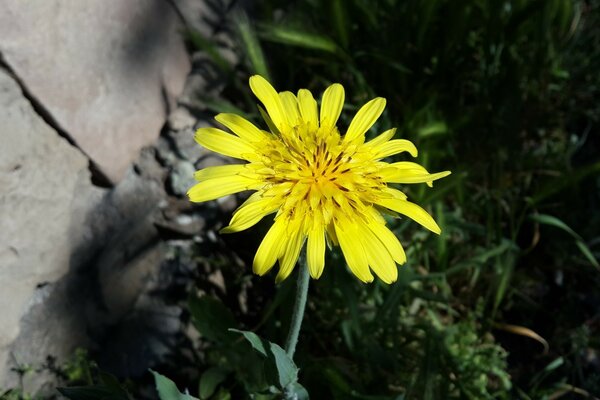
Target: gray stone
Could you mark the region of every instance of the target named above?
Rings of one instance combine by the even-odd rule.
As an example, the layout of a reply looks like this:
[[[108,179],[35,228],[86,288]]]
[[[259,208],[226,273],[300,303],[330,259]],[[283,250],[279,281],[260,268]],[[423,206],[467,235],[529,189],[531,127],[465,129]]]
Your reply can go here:
[[[149,280],[154,280],[163,257],[155,222],[162,213],[161,206],[166,200],[161,170],[151,150],[142,152],[135,169],[129,168],[124,178],[115,188],[108,190],[91,185],[87,158],[75,147],[62,138],[37,115],[12,78],[0,69],[0,134],[3,144],[0,148],[0,218],[3,228],[0,232],[0,301],[4,309],[0,315],[0,388],[15,387],[19,377],[10,370],[21,365],[41,366],[48,356],[55,357],[60,364],[70,357],[77,346],[93,346],[93,339],[135,307]],[[55,377],[45,371],[26,375],[22,381],[27,392],[53,391]]]
[[[0,50],[4,59],[52,118],[95,163],[112,182],[118,182],[141,148],[153,142],[158,136],[168,111],[174,104],[174,99],[181,91],[190,66],[189,59],[180,34],[181,24],[170,2],[162,0],[142,0],[138,1],[104,0],[75,1],[63,0],[3,0],[0,15]]]
[[[193,128],[197,121],[197,120],[190,112],[187,108],[182,107],[178,107],[169,115],[167,123],[168,123],[168,128],[173,131],[180,131],[186,128]]]
[[[192,71],[186,81],[184,90],[182,94],[179,98],[179,103],[184,105],[195,111],[202,112],[206,112],[208,108],[206,101],[218,99],[225,86],[227,79],[227,75],[213,60],[209,55],[201,52],[197,52],[192,55]],[[202,119],[211,119],[215,112],[211,112],[205,114]]]
[[[196,170],[193,164],[189,161],[185,160],[181,160],[176,163],[171,171],[169,178],[170,186],[171,190],[175,195],[180,196],[184,196],[187,192],[193,185],[197,183],[194,178],[194,174]]]
[[[17,376],[9,372],[18,362],[39,367],[49,355],[54,357],[60,365],[72,356],[75,348],[82,346],[89,348],[95,347],[95,340],[105,334],[107,328],[116,324],[133,309],[150,281],[155,280],[163,257],[154,221],[164,194],[162,189],[154,180],[146,180],[130,169],[121,183],[112,190],[99,190],[90,186],[80,185],[77,189],[78,199],[71,204],[73,214],[77,215],[78,225],[70,227],[70,254],[67,271],[60,279],[39,285],[33,293],[27,309],[21,311],[23,315],[17,325],[21,331],[9,347],[11,357],[5,365],[0,368],[0,374],[4,373],[5,386],[15,386]],[[26,376],[24,380],[25,388],[29,393],[50,393],[56,385],[56,378],[43,371]],[[32,252],[37,252],[36,246],[31,246]]]
[[[195,128],[189,127],[182,130],[169,132],[169,138],[172,139],[175,151],[179,157],[190,161],[194,163],[205,153],[199,144],[194,140],[195,132]],[[209,124],[201,124],[205,126]]]
[[[0,219],[2,226],[0,233],[0,302],[2,309],[0,316],[0,386],[7,386],[7,363],[30,362],[10,346],[21,333],[20,320],[29,310],[44,302],[51,290],[44,283],[57,281],[68,272],[71,262],[72,244],[77,238],[73,235],[84,222],[83,213],[75,208],[81,205],[78,201],[83,186],[92,196],[98,192],[89,182],[88,161],[84,155],[62,138],[35,113],[30,104],[23,96],[16,82],[0,69],[0,137],[2,141],[0,148]],[[46,346],[51,337],[41,332],[36,346]],[[53,321],[49,320],[46,329],[51,330]]]
[[[171,198],[168,204],[163,207],[162,215],[156,219],[155,224],[161,230],[171,236],[184,237],[191,237],[200,234],[205,226],[206,212],[202,213],[198,212],[187,199],[179,199]]]
[[[183,5],[189,0],[144,0],[136,2],[93,0],[83,3],[60,0],[34,0],[26,3],[16,0],[5,0],[0,13],[0,52],[49,122],[39,117],[12,78],[0,70],[0,215],[3,227],[0,231],[0,299],[0,387],[15,387],[19,379],[10,369],[23,364],[39,367],[49,355],[55,357],[60,366],[80,345],[94,349],[96,337],[108,339],[103,349],[124,354],[125,360],[105,360],[108,366],[126,374],[143,372],[169,350],[160,343],[168,343],[179,327],[179,308],[166,306],[151,295],[165,278],[158,275],[165,259],[163,238],[179,239],[186,247],[199,237],[219,209],[230,211],[238,203],[235,196],[200,205],[192,204],[182,195],[193,182],[193,170],[233,161],[204,149],[193,140],[195,128],[207,124],[196,119],[212,120],[198,94],[216,98],[223,88],[222,74],[202,56],[195,56],[195,69],[188,79],[180,107],[170,114],[166,134],[137,157],[140,148],[157,137],[189,66],[171,4]],[[27,375],[23,381],[25,392],[53,391],[54,377],[45,372]],[[108,191],[90,184],[89,157],[117,185]],[[181,197],[166,197],[164,184],[167,180],[173,192]],[[59,136],[57,130],[73,139],[75,147]]]

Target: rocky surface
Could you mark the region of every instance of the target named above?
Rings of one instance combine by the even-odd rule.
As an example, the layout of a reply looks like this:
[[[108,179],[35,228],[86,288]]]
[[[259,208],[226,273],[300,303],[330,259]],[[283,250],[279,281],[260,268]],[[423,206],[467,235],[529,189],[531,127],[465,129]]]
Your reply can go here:
[[[0,222],[0,305],[0,395],[3,388],[21,387],[26,393],[53,393],[57,378],[46,364],[61,365],[73,356],[76,347],[100,350],[98,361],[111,372],[131,376],[145,372],[179,345],[174,338],[181,335],[181,309],[166,300],[164,293],[175,291],[181,298],[199,268],[191,251],[195,243],[214,243],[224,214],[229,215],[239,202],[232,196],[200,207],[189,202],[184,195],[193,182],[193,170],[229,161],[198,146],[193,139],[195,129],[211,123],[212,113],[206,113],[205,99],[218,96],[223,87],[221,72],[202,54],[192,56],[192,69],[176,104],[170,104],[175,96],[160,90],[181,87],[180,76],[188,65],[178,35],[173,33],[172,7],[174,3],[194,16],[198,4],[186,9],[186,0],[130,2],[113,2],[111,10],[93,11],[109,19],[101,23],[90,13],[96,1],[82,5],[56,0],[33,5],[9,0],[0,15],[0,138]],[[96,168],[116,184],[111,188],[95,186]],[[133,52],[131,63],[148,62],[135,71],[116,62]],[[161,29],[147,37],[142,21]],[[197,15],[186,23],[203,25]],[[125,41],[137,37],[140,49]],[[222,56],[234,59],[226,48]],[[79,20],[72,23],[73,13],[89,25]],[[205,33],[211,29],[201,26],[198,30]],[[15,371],[29,369],[28,373],[21,375]],[[100,54],[89,54],[95,48]]]
[[[34,110],[12,77],[0,70],[0,118],[3,122],[2,137],[4,145],[0,147],[0,218],[2,225],[0,232],[0,281],[3,287],[0,298],[3,309],[0,326],[0,387],[10,387],[16,384],[18,376],[9,370],[27,365],[39,365],[50,355],[64,361],[79,346],[90,344],[89,333],[99,332],[125,315],[133,306],[147,281],[156,273],[162,259],[155,219],[166,220],[161,208],[168,205],[163,187],[164,173],[151,152],[143,152],[137,163],[137,169],[145,171],[143,176],[131,168],[118,186],[110,190],[96,187],[91,183],[87,157],[58,135]],[[25,389],[40,388],[48,378],[42,374],[32,374],[24,379]]]
[[[191,65],[181,35],[181,22],[172,4],[164,0],[125,1],[117,0],[94,0],[85,2],[64,0],[42,0],[24,2],[20,0],[7,0],[2,2],[0,17],[0,51],[5,61],[21,80],[31,94],[55,122],[96,165],[100,173],[112,183],[120,181],[141,148],[154,142],[175,99],[181,91]],[[179,1],[183,5],[188,1]]]
[[[24,97],[16,81],[5,72],[0,70],[0,113],[2,145],[0,149],[0,219],[2,226],[0,233],[0,281],[2,285],[0,300],[3,309],[0,327],[0,366],[27,362],[20,359],[20,354],[11,352],[11,344],[21,333],[20,318],[31,308],[43,303],[48,289],[45,283],[57,280],[69,271],[74,241],[82,230],[77,228],[84,224],[84,215],[79,198],[83,189],[92,199],[100,194],[89,182],[88,159],[78,150],[72,146],[43,121]],[[40,332],[43,340],[46,332]]]

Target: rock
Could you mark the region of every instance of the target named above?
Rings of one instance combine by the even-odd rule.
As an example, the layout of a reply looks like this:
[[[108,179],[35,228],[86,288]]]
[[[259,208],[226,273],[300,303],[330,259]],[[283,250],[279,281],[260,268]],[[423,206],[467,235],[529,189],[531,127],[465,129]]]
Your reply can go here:
[[[169,115],[167,123],[168,123],[168,128],[173,131],[180,131],[187,128],[193,128],[197,121],[197,119],[191,114],[189,110],[183,107],[178,107]]]
[[[180,309],[157,297],[158,290],[184,292],[194,278],[195,261],[165,263],[165,239],[178,246],[174,254],[194,255],[192,243],[211,233],[223,211],[229,215],[238,202],[234,196],[201,205],[191,204],[184,195],[193,182],[193,170],[233,161],[202,148],[194,140],[194,130],[212,120],[213,112],[207,113],[207,104],[197,99],[200,93],[208,100],[218,98],[224,86],[223,74],[202,55],[196,55],[194,69],[161,137],[155,142],[189,66],[172,6],[189,0],[146,0],[135,2],[92,0],[84,3],[55,0],[27,2],[6,0],[0,13],[0,55],[18,78],[14,79],[0,68],[0,210],[3,228],[0,232],[0,294],[0,388],[18,387],[19,377],[11,369],[20,365],[41,366],[49,355],[60,365],[73,355],[76,347],[101,348],[105,357],[99,362],[118,373],[142,373],[167,354],[174,334],[180,330]],[[55,377],[44,371],[23,376],[23,389],[30,394],[54,390]],[[97,166],[115,185],[109,190],[91,184],[91,166]],[[168,197],[164,189],[165,182],[176,197]],[[174,266],[190,269],[179,275]],[[115,352],[124,357],[110,359]]]
[[[28,2],[17,0],[5,0],[0,15],[0,50],[5,61],[60,128],[68,134],[81,150],[91,158],[102,173],[115,183],[122,178],[128,166],[142,147],[151,143],[157,138],[169,110],[174,104],[174,98],[181,92],[190,64],[180,33],[181,25],[171,2],[162,0],[125,1],[115,0],[92,0],[83,2],[64,0],[43,0]]]
[[[203,153],[201,146],[194,139],[196,129],[189,127],[179,131],[169,131],[168,136],[173,142],[174,150],[179,157],[192,162],[196,162],[201,157]],[[209,124],[200,124],[204,126]]]
[[[134,164],[134,172],[145,180],[154,180],[158,185],[163,186],[167,176],[167,172],[159,162],[158,163],[157,151],[155,147],[147,147],[143,149]]]
[[[157,228],[164,233],[163,237],[191,237],[200,234],[205,226],[205,221],[206,213],[199,213],[194,205],[187,198],[181,199],[171,197],[167,203],[162,208],[162,213],[155,221]]]
[[[47,282],[57,281],[67,273],[70,267],[74,240],[79,240],[80,227],[84,222],[82,210],[73,210],[82,204],[77,201],[83,187],[91,195],[98,194],[98,190],[91,186],[87,158],[79,151],[62,138],[39,117],[22,94],[16,82],[0,69],[0,135],[3,144],[0,148],[0,218],[2,225],[0,232],[0,302],[2,309],[0,316],[0,387],[9,385],[7,363],[27,363],[31,361],[17,349],[10,347],[22,331],[22,323],[28,326],[29,320],[20,321],[27,311],[44,303],[52,291]],[[45,347],[52,338],[48,333],[58,321],[43,317],[49,324],[38,331],[39,337],[31,345]],[[68,338],[56,346],[71,346]]]
[[[153,151],[143,151],[135,167],[128,169],[123,180],[114,188],[109,190],[96,187],[90,181],[89,161],[78,149],[59,136],[34,110],[13,78],[0,69],[0,134],[3,144],[0,148],[0,219],[3,225],[0,235],[0,302],[4,310],[0,314],[0,388],[17,387],[19,376],[10,370],[21,365],[41,366],[49,355],[56,359],[59,366],[70,357],[78,346],[92,347],[108,326],[116,323],[135,306],[148,281],[156,275],[163,257],[155,221],[162,215],[161,204],[165,203],[164,180],[165,173],[156,162]],[[26,392],[54,391],[55,379],[47,370],[25,375],[22,381]]]
[[[197,183],[194,178],[194,174],[196,170],[194,164],[186,160],[181,160],[176,162],[170,174],[169,178],[170,188],[173,194],[180,196],[185,196],[187,192],[193,185]]]
[[[172,352],[177,345],[177,335],[181,329],[180,308],[173,306],[166,306],[160,302],[152,303],[148,297],[143,296],[131,313],[127,314],[119,324],[113,328],[103,345],[111,351],[99,354],[98,363],[105,369],[116,375],[129,378],[141,376]]]
[[[56,248],[47,249],[44,253],[38,254],[40,238],[28,231],[30,239],[29,251],[39,257],[47,257],[60,250],[68,253],[59,279],[49,279],[32,272],[28,303],[23,308],[10,303],[7,307],[17,313],[11,322],[4,316],[0,316],[0,325],[20,327],[16,335],[0,354],[11,354],[0,367],[0,386],[15,387],[18,377],[10,371],[17,363],[38,366],[50,355],[61,365],[70,358],[77,347],[95,348],[110,326],[119,326],[121,319],[129,315],[146,289],[148,281],[155,280],[163,257],[155,221],[156,217],[161,214],[160,206],[166,196],[162,187],[155,180],[143,178],[130,169],[121,183],[112,190],[94,188],[89,182],[89,174],[85,174],[86,180],[78,183],[73,191],[78,196],[65,206],[72,208],[68,231],[63,242],[50,235]],[[48,393],[56,386],[54,377],[42,371],[26,377],[24,384],[28,393]],[[44,205],[32,205],[34,212],[43,212]],[[2,277],[0,283],[10,281],[11,277]],[[30,269],[30,265],[20,265],[22,270]],[[18,236],[26,236],[19,231]],[[14,295],[9,291],[6,296]]]
[[[172,0],[185,20],[187,26],[205,37],[210,37],[216,29],[222,26],[222,20],[231,6],[232,0],[206,1]]]
[[[227,73],[222,70],[214,61],[211,57],[201,52],[197,52],[192,55],[192,71],[186,81],[184,90],[182,94],[179,98],[179,103],[184,105],[196,113],[204,115],[198,115],[200,119],[207,120],[213,117],[215,113],[211,111],[207,113],[208,106],[207,103],[219,98],[219,96],[225,87],[228,78]]]

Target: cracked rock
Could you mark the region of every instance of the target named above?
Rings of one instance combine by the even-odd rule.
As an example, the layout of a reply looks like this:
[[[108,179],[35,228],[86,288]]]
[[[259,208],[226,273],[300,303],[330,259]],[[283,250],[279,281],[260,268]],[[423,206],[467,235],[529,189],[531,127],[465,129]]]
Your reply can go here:
[[[56,123],[97,166],[101,173],[113,183],[120,181],[141,148],[152,143],[158,136],[169,109],[174,106],[174,99],[182,90],[185,79],[190,69],[190,62],[180,32],[182,28],[179,18],[170,2],[162,0],[128,1],[114,0],[90,0],[85,2],[64,0],[48,0],[37,2],[24,2],[20,0],[4,0],[0,14],[0,50],[5,61],[21,80],[31,95],[41,104]]]

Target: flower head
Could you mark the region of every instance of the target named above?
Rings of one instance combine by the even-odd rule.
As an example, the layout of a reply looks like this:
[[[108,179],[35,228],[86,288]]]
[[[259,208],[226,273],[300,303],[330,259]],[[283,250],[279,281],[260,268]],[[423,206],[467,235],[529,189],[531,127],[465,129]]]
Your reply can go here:
[[[234,134],[215,128],[200,128],[196,133],[196,142],[208,149],[235,158],[247,161],[247,163],[209,167],[196,172],[195,177],[199,182],[187,193],[192,202],[203,202],[245,190],[256,191],[236,210],[230,223],[222,232],[239,232],[256,224],[265,216],[275,213],[274,222],[262,241],[254,258],[253,271],[260,275],[266,274],[279,260],[278,282],[284,279],[291,273],[306,241],[306,256],[311,276],[316,279],[323,273],[326,242],[340,246],[350,270],[363,282],[373,281],[372,270],[383,282],[390,283],[397,279],[397,265],[406,262],[406,255],[398,239],[388,228],[379,210],[384,209],[407,216],[435,233],[441,230],[431,216],[421,207],[407,200],[407,195],[389,185],[400,183],[428,183],[448,175],[449,171],[431,174],[417,163],[404,161],[389,163],[382,160],[399,153],[405,152],[417,157],[417,149],[409,140],[393,139],[396,129],[391,129],[365,143],[365,134],[384,111],[386,100],[376,97],[361,108],[350,123],[345,135],[341,135],[336,125],[344,102],[344,88],[339,84],[333,84],[324,93],[319,108],[310,91],[301,88],[296,95],[290,92],[278,92],[263,78],[257,75],[250,78],[250,88],[267,111],[260,110],[271,131],[262,130],[240,116],[233,114],[218,114],[215,119]]]

